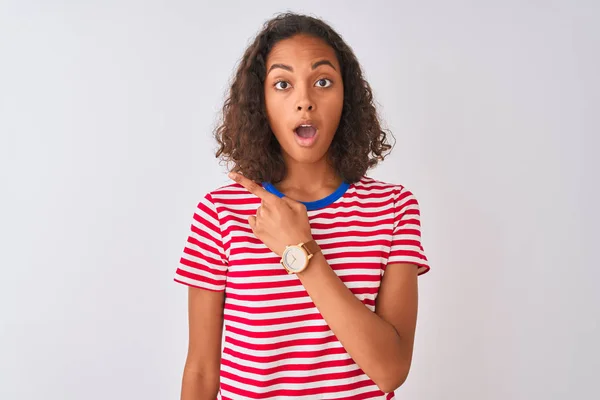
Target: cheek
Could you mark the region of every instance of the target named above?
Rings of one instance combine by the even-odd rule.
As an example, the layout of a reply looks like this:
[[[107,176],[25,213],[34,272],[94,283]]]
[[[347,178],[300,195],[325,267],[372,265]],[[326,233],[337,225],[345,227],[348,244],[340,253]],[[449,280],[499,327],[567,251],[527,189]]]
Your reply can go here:
[[[329,116],[328,122],[333,125],[338,125],[341,115],[343,107],[343,90],[338,92],[332,92],[330,96],[323,102],[325,114]]]
[[[282,99],[278,98],[275,96],[265,93],[265,107],[268,119],[271,126],[274,130],[277,125],[282,123],[283,118],[281,118],[284,106]]]
[[[290,136],[286,134],[287,130],[286,120],[283,108],[280,100],[271,98],[270,101],[265,98],[265,105],[267,116],[267,120],[272,132],[279,143],[282,145],[288,140]]]
[[[339,85],[327,92],[327,102],[330,108],[334,109],[337,108],[341,107],[343,103],[344,92],[343,85]]]

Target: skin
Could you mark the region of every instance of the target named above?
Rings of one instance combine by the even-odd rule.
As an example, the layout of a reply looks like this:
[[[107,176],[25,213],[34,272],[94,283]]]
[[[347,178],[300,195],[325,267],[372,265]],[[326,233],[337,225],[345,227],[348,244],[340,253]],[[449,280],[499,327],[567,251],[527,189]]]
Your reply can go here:
[[[231,178],[263,201],[255,216],[250,216],[248,221],[255,235],[274,252],[281,256],[286,246],[311,240],[312,236],[306,209],[300,201],[312,201],[325,197],[335,190],[342,181],[327,161],[327,151],[339,123],[343,101],[343,85],[334,51],[322,40],[305,36],[297,36],[278,43],[267,58],[267,78],[265,84],[265,100],[270,126],[281,145],[287,168],[287,176],[277,187],[286,197],[280,198],[266,191],[258,184],[238,174],[230,174]],[[311,260],[307,269],[297,274],[314,303],[333,332],[360,368],[386,393],[393,391],[404,383],[409,373],[412,358],[418,306],[417,266],[410,264],[389,264],[383,277],[376,303],[376,312],[372,312],[359,301],[333,271],[320,251]],[[183,381],[182,400],[214,399],[218,389],[224,294],[201,289],[189,288],[189,347]],[[318,141],[309,149],[303,148],[295,142],[293,128],[300,117],[314,120],[319,129]],[[289,90],[277,91],[273,86],[279,81],[290,82]],[[334,83],[325,88],[313,86],[322,78],[330,79]],[[331,64],[323,64],[313,69],[314,62],[328,60]],[[293,73],[289,68],[273,67],[278,64],[292,67]],[[288,88],[284,83],[277,88]]]
[[[269,124],[280,145],[287,168],[287,174],[284,180],[277,185],[278,189],[300,201],[307,201],[324,197],[338,187],[341,181],[328,162],[327,153],[339,124],[344,102],[344,89],[340,66],[334,50],[320,39],[303,35],[299,35],[277,43],[267,57],[266,63],[267,73],[264,85],[265,103]],[[296,143],[294,131],[300,119],[310,119],[318,129],[316,141],[312,148],[303,148]]]
[[[181,400],[216,400],[219,387],[219,380],[221,353],[221,347],[223,323],[224,292],[217,292],[189,287],[188,292],[188,316],[189,336],[187,356],[183,373],[181,396]]]

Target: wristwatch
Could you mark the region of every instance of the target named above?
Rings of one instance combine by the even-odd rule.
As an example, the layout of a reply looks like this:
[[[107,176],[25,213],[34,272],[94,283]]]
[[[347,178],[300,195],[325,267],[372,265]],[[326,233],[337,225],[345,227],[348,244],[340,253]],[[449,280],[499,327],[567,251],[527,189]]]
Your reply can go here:
[[[304,271],[307,267],[311,258],[321,250],[315,240],[310,240],[310,241],[296,245],[287,246],[283,253],[281,261],[282,266],[287,270],[288,274],[296,274]]]

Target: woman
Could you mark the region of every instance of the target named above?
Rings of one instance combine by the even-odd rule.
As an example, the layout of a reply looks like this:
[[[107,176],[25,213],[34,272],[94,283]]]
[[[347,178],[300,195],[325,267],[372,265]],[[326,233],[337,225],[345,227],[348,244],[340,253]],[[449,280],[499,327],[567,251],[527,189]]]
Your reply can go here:
[[[216,155],[231,164],[233,184],[209,192],[199,203],[175,280],[189,286],[189,345],[182,386],[182,399],[392,399],[394,390],[405,381],[411,365],[418,304],[417,276],[430,270],[420,239],[419,205],[411,192],[400,185],[381,182],[365,175],[391,148],[377,118],[370,88],[351,49],[331,27],[317,18],[287,13],[268,21],[244,54],[223,109],[223,120],[215,134],[220,147]],[[223,325],[225,329],[224,349],[222,345]]]

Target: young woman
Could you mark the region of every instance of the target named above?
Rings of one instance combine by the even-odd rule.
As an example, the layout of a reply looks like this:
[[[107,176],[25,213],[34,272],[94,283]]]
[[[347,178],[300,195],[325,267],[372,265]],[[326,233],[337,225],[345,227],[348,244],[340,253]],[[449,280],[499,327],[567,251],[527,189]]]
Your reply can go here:
[[[223,120],[215,135],[220,146],[217,155],[232,164],[232,184],[210,192],[199,202],[175,280],[189,286],[189,347],[183,375],[181,399],[394,399],[394,391],[407,379],[412,359],[418,301],[417,276],[430,270],[420,239],[419,205],[411,192],[401,185],[381,182],[365,175],[391,148],[378,121],[371,90],[351,49],[332,28],[319,19],[295,14],[282,14],[269,21],[244,54],[223,109]]]

